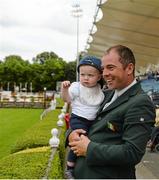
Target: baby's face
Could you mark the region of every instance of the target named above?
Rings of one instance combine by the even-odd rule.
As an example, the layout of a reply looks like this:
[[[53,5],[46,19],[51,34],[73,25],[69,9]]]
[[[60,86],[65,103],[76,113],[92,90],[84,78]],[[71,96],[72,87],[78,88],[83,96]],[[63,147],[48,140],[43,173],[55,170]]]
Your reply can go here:
[[[83,86],[90,87],[90,88],[95,86],[99,80],[100,80],[102,75],[101,74],[95,67],[88,65],[81,65],[79,69],[80,75],[80,81]]]

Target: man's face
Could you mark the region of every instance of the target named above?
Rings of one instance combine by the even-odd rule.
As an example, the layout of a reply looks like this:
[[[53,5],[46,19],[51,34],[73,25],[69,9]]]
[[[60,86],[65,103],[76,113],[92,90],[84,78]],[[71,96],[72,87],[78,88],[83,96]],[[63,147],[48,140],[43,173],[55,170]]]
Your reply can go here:
[[[132,74],[133,69],[132,68],[132,64],[129,64],[125,69],[123,66],[119,61],[120,57],[116,51],[114,50],[112,50],[108,53],[110,54],[105,55],[102,59],[103,73],[103,77],[107,83],[108,88],[111,89],[117,89],[119,90],[124,88],[130,84],[129,79],[129,75]]]

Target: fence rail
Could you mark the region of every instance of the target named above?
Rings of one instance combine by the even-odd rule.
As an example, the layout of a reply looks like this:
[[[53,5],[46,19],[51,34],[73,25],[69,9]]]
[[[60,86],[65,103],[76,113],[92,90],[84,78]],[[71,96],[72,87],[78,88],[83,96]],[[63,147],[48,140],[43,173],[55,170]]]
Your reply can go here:
[[[49,107],[49,102],[44,102],[46,103],[42,102],[24,102],[26,101],[22,102],[5,102],[1,101],[0,104],[0,108],[45,108]]]

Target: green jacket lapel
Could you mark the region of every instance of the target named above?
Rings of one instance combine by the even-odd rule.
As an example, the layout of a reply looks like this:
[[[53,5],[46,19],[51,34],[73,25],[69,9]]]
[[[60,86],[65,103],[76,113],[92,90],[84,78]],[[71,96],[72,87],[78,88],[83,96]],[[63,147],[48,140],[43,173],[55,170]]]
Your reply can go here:
[[[98,111],[97,114],[101,112],[104,107],[106,103],[110,102],[111,98],[112,99],[114,92],[114,90],[106,90],[106,92],[104,92],[105,96],[105,98]]]
[[[103,110],[103,108],[108,101],[105,100],[103,104],[102,104],[98,114],[108,111],[110,111],[110,110],[115,108],[115,107],[119,106],[125,102],[129,100],[128,99],[132,96],[136,95],[138,92],[143,91],[141,88],[141,86],[139,82],[134,85],[124,93],[120,96],[111,104]]]

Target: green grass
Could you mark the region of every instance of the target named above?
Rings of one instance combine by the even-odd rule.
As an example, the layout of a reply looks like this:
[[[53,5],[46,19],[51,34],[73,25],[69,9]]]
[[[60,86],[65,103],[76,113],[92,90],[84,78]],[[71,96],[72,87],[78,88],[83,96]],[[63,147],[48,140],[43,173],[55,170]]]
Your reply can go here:
[[[33,126],[39,119],[40,115],[42,112],[42,110],[40,109],[10,109],[6,108],[8,109],[0,109],[0,158],[5,157],[3,156],[9,155],[12,147],[15,143],[18,138],[29,128]]]
[[[58,116],[60,112],[60,110],[56,110],[48,113],[43,119],[39,121],[30,128],[25,131],[22,136],[18,138],[15,144],[11,150],[11,153],[14,153],[19,151],[22,150],[29,148],[33,148],[42,146],[46,146],[49,145],[49,140],[51,137],[51,129],[53,128],[57,128],[57,124]]]

